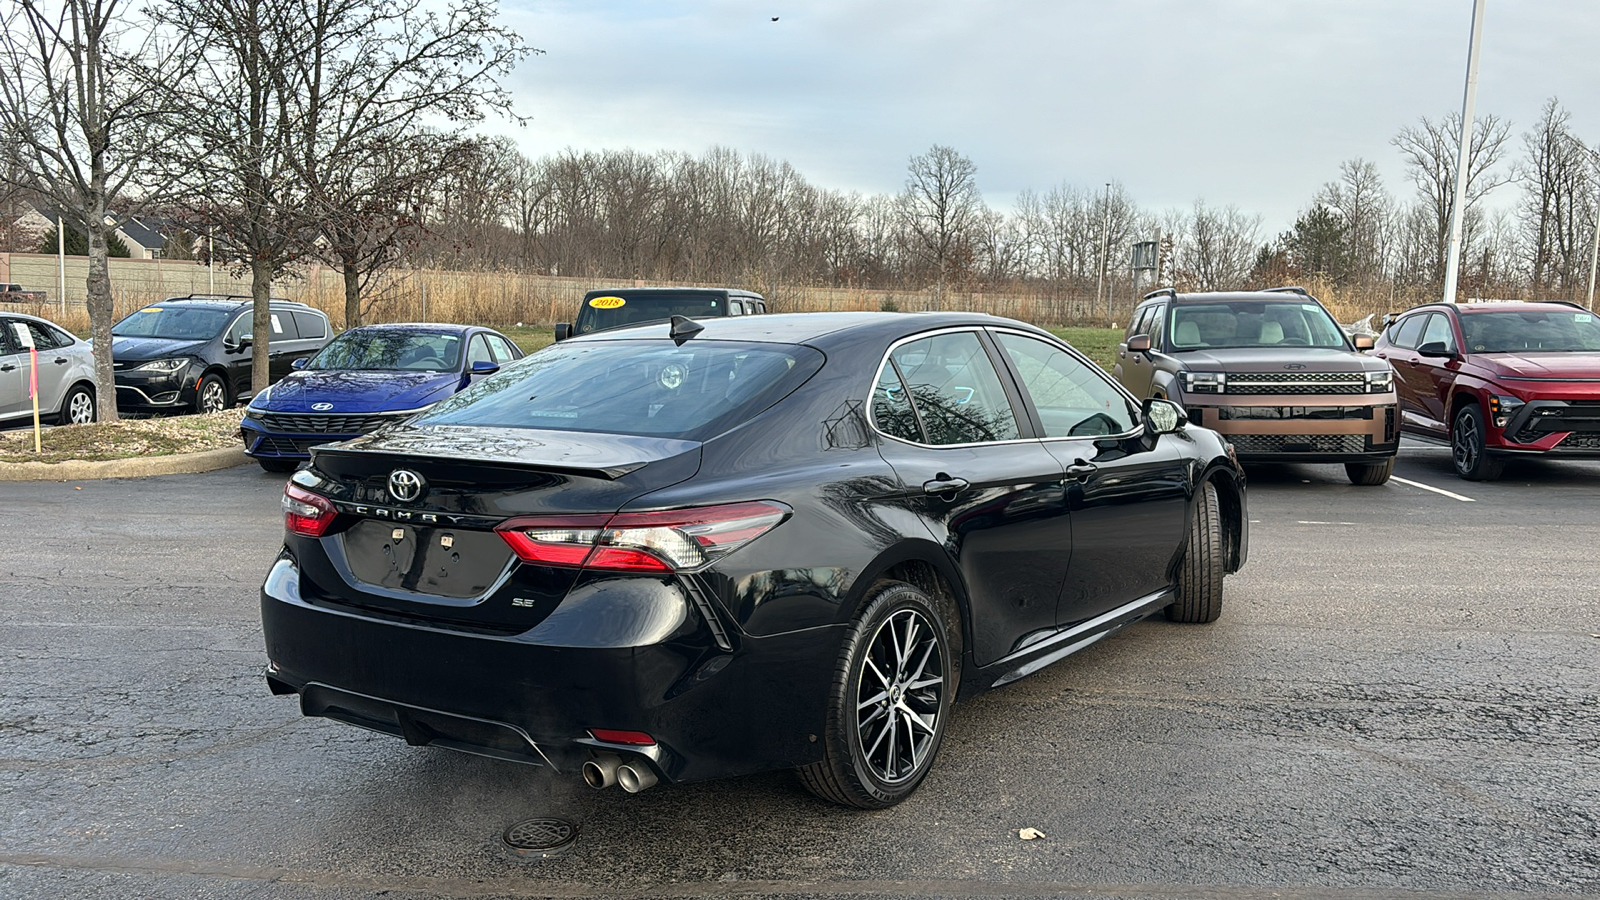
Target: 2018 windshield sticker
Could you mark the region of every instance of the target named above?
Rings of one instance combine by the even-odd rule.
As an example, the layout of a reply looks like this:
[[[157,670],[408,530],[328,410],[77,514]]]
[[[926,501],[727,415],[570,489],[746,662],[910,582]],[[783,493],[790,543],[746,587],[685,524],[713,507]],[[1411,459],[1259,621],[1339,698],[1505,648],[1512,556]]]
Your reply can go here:
[[[617,296],[602,296],[593,298],[589,302],[589,306],[598,309],[614,309],[624,306],[626,302],[624,298]]]

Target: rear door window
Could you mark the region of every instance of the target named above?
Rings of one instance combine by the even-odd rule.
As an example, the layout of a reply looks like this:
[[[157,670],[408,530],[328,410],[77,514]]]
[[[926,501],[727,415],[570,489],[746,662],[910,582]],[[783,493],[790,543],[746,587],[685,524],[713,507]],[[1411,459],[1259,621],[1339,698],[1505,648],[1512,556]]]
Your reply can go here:
[[[294,318],[289,310],[269,310],[269,317],[272,341],[274,342],[298,339],[299,333],[294,324]]]
[[[314,313],[297,311],[291,314],[297,329],[300,339],[321,339],[327,337],[327,329],[325,321],[322,317]]]
[[[975,332],[953,332],[909,342],[894,349],[889,356],[903,381],[928,445],[955,445],[1011,440],[1021,436],[1016,417],[992,363]]]
[[[498,363],[504,364],[521,357],[520,355],[507,339],[497,334],[484,335]]]

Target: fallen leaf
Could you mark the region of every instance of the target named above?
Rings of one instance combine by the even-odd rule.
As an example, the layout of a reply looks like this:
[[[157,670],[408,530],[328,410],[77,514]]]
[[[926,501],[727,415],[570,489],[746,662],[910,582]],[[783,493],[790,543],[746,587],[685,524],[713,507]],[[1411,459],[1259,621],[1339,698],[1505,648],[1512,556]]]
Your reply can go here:
[[[1021,840],[1029,841],[1046,837],[1043,831],[1030,827],[1026,827],[1018,830],[1018,835]]]

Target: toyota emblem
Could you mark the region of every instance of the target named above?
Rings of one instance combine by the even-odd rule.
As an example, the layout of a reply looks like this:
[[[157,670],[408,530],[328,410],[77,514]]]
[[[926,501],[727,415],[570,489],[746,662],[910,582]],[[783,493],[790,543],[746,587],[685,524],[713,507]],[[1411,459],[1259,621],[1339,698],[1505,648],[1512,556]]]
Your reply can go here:
[[[320,402],[312,404],[311,409],[314,411],[328,411],[333,409],[334,404],[327,402]]]
[[[421,497],[426,488],[426,482],[420,474],[412,470],[404,469],[397,469],[391,472],[388,481],[388,491],[397,500],[403,502],[412,502]]]

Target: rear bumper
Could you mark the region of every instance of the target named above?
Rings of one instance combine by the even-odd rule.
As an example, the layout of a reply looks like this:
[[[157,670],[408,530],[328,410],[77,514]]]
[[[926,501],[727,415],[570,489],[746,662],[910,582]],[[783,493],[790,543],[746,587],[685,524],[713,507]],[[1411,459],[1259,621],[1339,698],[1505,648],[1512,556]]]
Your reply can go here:
[[[413,744],[439,746],[576,773],[593,751],[604,750],[647,761],[663,781],[685,782],[801,765],[820,759],[826,704],[843,626],[832,626],[761,638],[736,634],[732,650],[723,650],[705,626],[651,645],[627,647],[576,647],[534,642],[538,628],[520,635],[485,634],[377,615],[302,597],[299,567],[286,553],[274,564],[261,593],[263,629],[269,661],[267,676],[274,693],[298,693],[304,715],[327,717],[401,737]],[[595,741],[590,728],[641,731],[655,738],[654,746],[628,747]]]

